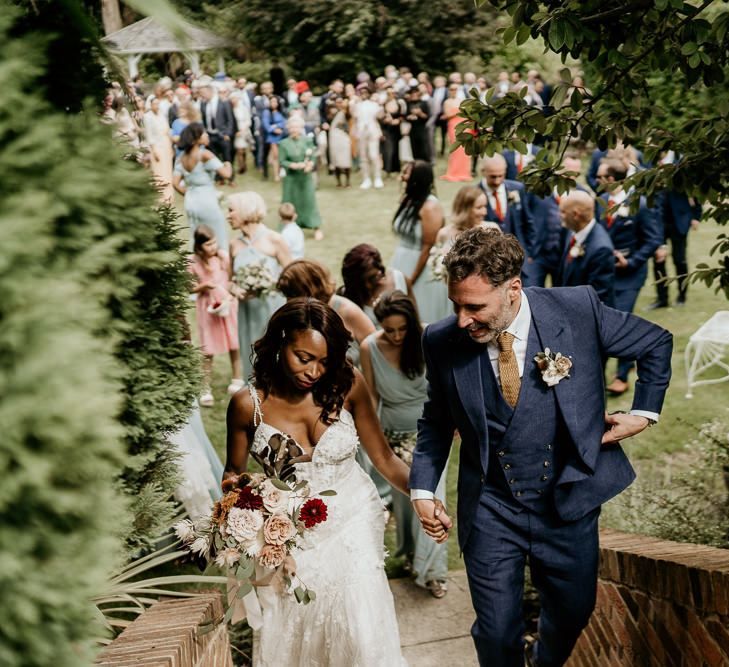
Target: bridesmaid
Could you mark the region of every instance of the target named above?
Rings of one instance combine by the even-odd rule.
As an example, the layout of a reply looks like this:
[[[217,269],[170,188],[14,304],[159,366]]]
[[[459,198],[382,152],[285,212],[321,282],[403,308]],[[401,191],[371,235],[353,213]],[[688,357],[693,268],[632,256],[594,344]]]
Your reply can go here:
[[[442,180],[455,182],[472,180],[471,167],[471,157],[466,154],[463,146],[449,153],[446,175],[440,176]],[[458,84],[450,84],[448,91],[449,97],[443,102],[443,114],[447,119],[447,138],[450,146],[456,142],[456,127],[465,120],[458,115],[460,104],[458,97],[459,88]]]
[[[344,284],[339,290],[340,294],[346,297],[362,309],[376,327],[380,326],[374,313],[374,306],[382,294],[397,289],[414,299],[411,285],[403,273],[397,269],[385,269],[380,253],[375,247],[369,244],[363,243],[354,247],[344,256],[341,268],[341,272]]]
[[[397,456],[410,466],[417,432],[417,423],[427,396],[427,382],[425,376],[425,366],[421,342],[422,330],[413,301],[401,291],[394,291],[383,296],[374,309],[382,329],[368,336],[361,346],[361,361],[363,373],[368,384],[386,436]],[[399,494],[393,494],[393,510],[397,524],[398,549],[396,555],[412,556],[412,566],[416,576],[416,584],[429,590],[434,597],[441,598],[447,593],[447,568],[448,560],[446,543],[438,544],[424,533],[409,499]],[[436,496],[445,503],[446,468],[436,490]]]
[[[263,222],[266,214],[265,204],[261,196],[253,191],[234,193],[228,199],[228,220],[233,229],[238,230],[241,234],[232,240],[230,246],[230,255],[232,259],[232,278],[236,271],[250,264],[259,263],[267,267],[271,273],[275,284],[282,270],[291,260],[288,247],[281,235],[265,226]],[[286,300],[277,292],[262,296],[248,295],[233,282],[230,291],[239,299],[238,308],[238,330],[242,371],[243,379],[247,378],[251,371],[250,355],[253,343],[262,337],[271,316]]]
[[[462,232],[482,224],[488,224],[483,221],[487,211],[487,196],[481,188],[474,186],[464,186],[457,192],[452,205],[451,223],[441,229],[436,238],[436,245],[448,249]],[[493,225],[497,230],[499,225]]]
[[[292,262],[284,269],[278,281],[278,288],[287,300],[298,297],[311,297],[326,303],[340,316],[353,338],[348,351],[347,356],[355,366],[359,367],[360,351],[360,343],[376,329],[374,325],[360,307],[349,299],[335,293],[335,283],[326,267],[317,261],[301,259]]]
[[[401,238],[390,265],[394,268],[401,270],[411,282],[421,321],[425,323],[431,323],[439,320],[451,313],[442,281],[435,281],[428,265],[430,251],[435,243],[438,232],[444,226],[444,214],[440,203],[433,193],[433,173],[431,165],[427,162],[418,160],[414,162],[412,168],[407,175],[404,195],[393,220],[393,231]]]

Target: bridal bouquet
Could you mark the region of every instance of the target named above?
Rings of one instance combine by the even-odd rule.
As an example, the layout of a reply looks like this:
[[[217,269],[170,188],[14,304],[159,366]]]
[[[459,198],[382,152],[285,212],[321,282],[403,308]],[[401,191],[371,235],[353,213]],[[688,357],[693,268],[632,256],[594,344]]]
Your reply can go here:
[[[296,481],[295,462],[309,459],[293,440],[275,433],[261,453],[251,453],[262,465],[264,473],[246,473],[226,479],[223,485],[224,496],[214,504],[212,515],[193,521],[186,519],[175,524],[175,532],[185,548],[202,567],[213,563],[226,570],[229,578],[229,591],[235,590],[225,620],[231,620],[235,600],[244,598],[257,586],[271,585],[279,590],[292,592],[298,602],[306,604],[316,598],[315,592],[307,588],[296,575],[296,565],[293,555],[305,534],[327,520],[328,512],[327,504],[319,497],[335,495],[335,491],[324,491],[314,496],[307,481]],[[293,586],[294,577],[300,584]]]
[[[246,296],[262,297],[275,291],[276,283],[276,279],[266,265],[260,262],[256,262],[243,266],[236,271],[233,277],[233,281],[240,289],[244,291]]]
[[[431,274],[430,281],[447,281],[447,271],[443,261],[448,251],[446,247],[441,245],[442,246],[433,246],[430,251],[428,261],[428,266],[430,269]]]

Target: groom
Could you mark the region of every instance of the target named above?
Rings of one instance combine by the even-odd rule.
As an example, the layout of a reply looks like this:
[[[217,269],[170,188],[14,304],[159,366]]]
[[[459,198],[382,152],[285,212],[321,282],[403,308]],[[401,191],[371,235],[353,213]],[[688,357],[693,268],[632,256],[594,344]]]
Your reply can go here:
[[[540,667],[563,665],[589,619],[595,603],[598,560],[598,519],[601,504],[628,487],[635,474],[618,442],[640,432],[657,420],[670,377],[672,334],[644,320],[602,305],[592,287],[522,289],[520,274],[525,255],[515,237],[479,227],[462,233],[444,260],[449,276],[448,291],[456,314],[427,328],[423,339],[430,392],[419,425],[410,479],[411,497],[426,532],[442,542],[452,522],[433,494],[448,457],[455,430],[461,438],[458,490],[458,534],[477,618],[471,630],[482,667],[521,667],[524,663],[522,600],[525,564],[528,560],[533,584],[540,593],[539,637],[529,658]],[[603,359],[608,356],[637,359],[638,377],[631,413],[605,414]]]

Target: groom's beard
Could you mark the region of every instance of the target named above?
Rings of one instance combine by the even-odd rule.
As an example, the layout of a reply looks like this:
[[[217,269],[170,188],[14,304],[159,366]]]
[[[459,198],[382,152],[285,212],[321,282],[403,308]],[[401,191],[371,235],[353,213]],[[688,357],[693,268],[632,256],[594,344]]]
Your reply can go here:
[[[502,306],[501,311],[488,322],[475,322],[468,326],[466,330],[473,341],[483,345],[493,341],[502,332],[507,329],[516,316],[516,312],[512,312],[512,304],[506,303]]]

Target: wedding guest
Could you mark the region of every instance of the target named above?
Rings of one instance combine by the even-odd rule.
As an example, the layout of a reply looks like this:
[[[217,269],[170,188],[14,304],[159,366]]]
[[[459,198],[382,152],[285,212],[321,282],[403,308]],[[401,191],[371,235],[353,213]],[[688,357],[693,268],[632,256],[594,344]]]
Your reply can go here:
[[[297,213],[294,205],[289,202],[282,203],[278,209],[279,221],[279,231],[289,248],[290,253],[293,260],[303,259],[305,252],[305,240],[303,232],[300,227],[296,224],[297,217]]]
[[[381,108],[379,104],[371,99],[370,92],[366,85],[359,90],[360,100],[356,108],[356,128],[358,140],[360,164],[363,176],[362,189],[368,189],[373,186],[377,189],[384,187],[381,175],[380,146],[382,135],[382,131],[378,120],[381,115]]]
[[[350,182],[352,162],[352,143],[350,135],[350,122],[349,102],[341,96],[334,99],[334,103],[336,111],[330,123],[329,136],[329,157],[330,165],[334,170],[338,188],[345,187],[350,187]],[[342,174],[345,178],[344,186],[342,182]]]
[[[382,149],[384,172],[389,175],[400,173],[401,167],[399,152],[400,141],[402,137],[401,128],[407,109],[404,101],[398,98],[393,85],[388,85],[386,89],[386,99],[383,106],[383,115],[381,121],[384,139]]]
[[[414,298],[411,284],[402,271],[392,268],[386,269],[379,251],[373,246],[369,244],[359,244],[348,251],[343,258],[341,269],[343,284],[339,291],[341,295],[345,296],[363,310],[376,327],[378,322],[374,312],[374,307],[383,294],[390,291],[398,290],[407,294],[410,298]]]
[[[407,295],[397,290],[382,296],[374,310],[382,329],[369,335],[362,344],[361,351],[362,370],[367,383],[385,435],[396,455],[410,466],[417,433],[417,423],[427,396],[427,382],[425,376],[425,366],[421,341],[422,331],[415,304]],[[392,500],[397,527],[397,556],[406,556],[411,563],[416,585],[426,588],[436,598],[443,598],[447,591],[448,556],[446,542],[438,544],[424,533],[409,499],[395,493]],[[447,466],[441,476],[435,495],[445,504]]]
[[[615,278],[615,308],[626,313],[632,313],[640,291],[648,275],[648,261],[663,241],[663,229],[653,210],[649,208],[644,197],[639,198],[637,214],[631,214],[630,207],[633,197],[623,189],[621,183],[627,177],[628,165],[621,160],[607,159],[600,163],[597,174],[600,189],[604,191],[597,200],[596,216],[608,233],[614,246]],[[631,359],[619,359],[616,377],[605,389],[612,395],[621,395],[629,389],[628,374],[634,365]]]
[[[451,222],[440,230],[436,238],[436,246],[450,247],[459,234],[466,230],[484,223],[487,205],[485,193],[479,188],[475,186],[463,186],[456,194],[452,206]]]
[[[201,97],[200,109],[203,123],[209,138],[210,149],[221,161],[231,163],[233,158],[233,140],[235,129],[235,120],[230,102],[221,98],[211,79],[207,76],[199,90]],[[232,181],[233,176],[232,170],[230,176],[223,180]]]
[[[428,263],[430,251],[434,244],[438,233],[444,224],[444,214],[440,203],[433,193],[433,171],[429,162],[415,161],[407,177],[404,195],[393,219],[393,229],[400,240],[390,264],[393,268],[401,270],[413,285],[413,291],[422,322],[432,323],[450,314],[444,311],[444,304],[437,298],[441,287],[433,278]]]
[[[232,228],[241,233],[231,240],[232,271],[231,276],[233,280],[231,291],[238,299],[238,326],[239,344],[242,361],[243,378],[247,378],[251,372],[250,357],[253,343],[262,335],[271,316],[284,300],[280,294],[274,291],[276,282],[282,270],[291,260],[289,249],[281,235],[265,226],[266,207],[262,197],[257,193],[251,191],[236,193],[228,197],[228,220]],[[267,293],[254,293],[246,292],[235,284],[235,274],[239,272],[245,273],[252,264],[266,268],[270,278],[270,284],[266,285]]]
[[[227,225],[218,201],[214,180],[216,174],[224,179],[231,178],[232,168],[229,162],[223,163],[208,149],[209,138],[202,124],[194,121],[182,130],[178,144],[183,153],[176,160],[173,177],[173,188],[184,196],[185,212],[192,231],[200,224],[206,224],[214,231],[219,247],[227,248],[228,240]]]
[[[193,122],[200,122],[201,118],[200,113],[196,106],[190,101],[180,105],[177,109],[177,116],[171,125],[170,131],[170,135],[175,151],[175,157],[177,158],[182,154],[182,150],[179,146],[179,142],[182,131],[186,127]]]
[[[279,182],[281,178],[279,171],[280,167],[279,162],[279,143],[287,137],[286,124],[286,119],[282,111],[280,100],[277,96],[272,96],[269,100],[269,106],[263,110],[262,121],[262,127],[264,132],[267,155],[267,160],[266,164],[271,166],[275,182]],[[264,177],[267,177],[267,172],[264,168]]]
[[[162,202],[171,203],[174,192],[172,185],[172,148],[169,134],[170,130],[166,117],[161,112],[159,99],[155,97],[150,101],[150,109],[144,114],[144,130],[150,153],[150,166],[156,186],[159,192]]]
[[[214,402],[211,386],[213,359],[215,355],[228,354],[230,358],[232,378],[228,387],[228,393],[233,394],[245,385],[242,380],[237,329],[237,305],[234,298],[228,290],[230,270],[230,260],[227,252],[219,248],[215,235],[212,229],[206,225],[200,225],[195,230],[193,236],[193,254],[188,268],[196,280],[191,291],[196,295],[196,319],[200,344],[204,356],[203,365],[203,393],[198,401],[202,407],[211,407]]]
[[[231,96],[230,99],[236,123],[236,129],[234,141],[235,159],[237,166],[237,173],[242,174],[246,172],[247,166],[247,153],[249,149],[253,148],[253,137],[251,132],[252,120],[250,104],[246,104],[244,100],[248,96],[243,92],[243,96],[239,95]]]
[[[304,120],[299,116],[293,116],[287,123],[289,136],[282,141],[279,147],[279,153],[281,165],[286,174],[283,180],[282,189],[282,202],[294,204],[297,214],[297,224],[302,228],[315,230],[314,239],[319,240],[323,239],[323,233],[320,228],[322,223],[317,204],[313,174],[316,149],[312,139],[303,134]]]
[[[448,97],[442,104],[442,116],[447,122],[447,139],[449,146],[456,142],[457,126],[465,120],[458,115],[460,103],[458,97],[459,87],[455,84],[451,84],[448,89]],[[471,158],[465,152],[464,147],[460,146],[455,150],[449,153],[447,170],[445,175],[441,176],[443,180],[456,182],[463,181],[471,181]]]
[[[406,95],[407,110],[406,119],[410,124],[409,136],[413,159],[430,162],[428,135],[426,126],[430,113],[429,103],[422,99],[421,93],[416,83]]]
[[[350,344],[348,354],[349,358],[355,366],[359,366],[360,358],[360,346],[363,340],[375,330],[375,326],[361,308],[349,299],[335,292],[336,285],[329,272],[321,263],[311,260],[302,259],[291,263],[283,271],[278,281],[278,288],[287,299],[305,296],[317,299],[329,305],[342,319],[353,339]]]

